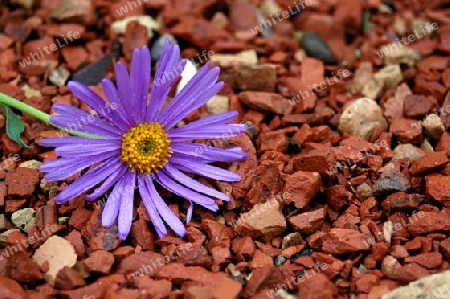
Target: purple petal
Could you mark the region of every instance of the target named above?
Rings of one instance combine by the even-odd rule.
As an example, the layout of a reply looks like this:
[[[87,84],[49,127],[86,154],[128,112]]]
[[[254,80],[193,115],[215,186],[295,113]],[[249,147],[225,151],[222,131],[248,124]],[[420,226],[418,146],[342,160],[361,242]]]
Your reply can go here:
[[[125,185],[126,181],[126,177],[121,177],[116,184],[107,199],[102,212],[102,226],[106,228],[111,227],[114,223],[118,215],[121,198]]]
[[[54,104],[52,107],[55,112],[61,116],[66,117],[74,118],[73,123],[76,125],[80,126],[82,125],[95,126],[113,134],[120,135],[118,128],[116,126],[106,122],[98,117],[95,116],[79,108],[64,104]]]
[[[184,118],[184,117],[200,107],[208,101],[211,97],[219,92],[223,87],[223,82],[216,82],[218,78],[220,71],[219,67],[215,67],[209,70],[210,63],[208,63],[201,68],[181,91],[171,102],[158,119],[159,123],[163,124],[165,128],[170,128]]]
[[[74,131],[94,135],[104,139],[118,138],[120,134],[116,133],[112,133],[105,130],[99,127],[92,125],[86,125],[76,121],[75,119],[69,116],[57,115],[51,115],[50,118],[50,123],[54,125],[62,128],[67,131]]]
[[[104,153],[100,152],[102,153],[97,153],[97,154],[90,157],[83,157],[83,158],[79,160],[71,158],[60,158],[43,163],[40,167],[40,171],[45,172],[51,172],[56,171],[60,168],[66,168],[72,166],[73,166],[77,167],[75,162],[83,160],[89,160],[87,159],[92,158],[96,159],[97,157],[100,159],[102,158],[105,160],[110,157],[104,158],[103,158],[104,154]]]
[[[167,164],[163,169],[163,171],[176,181],[185,186],[189,186],[189,188],[203,194],[225,201],[229,201],[231,197],[221,192],[204,185],[182,173],[171,164]]]
[[[115,115],[114,123],[123,131],[128,131],[131,126],[132,122],[131,117],[127,115],[126,111],[122,103],[119,98],[119,94],[115,86],[110,80],[106,78],[102,80],[102,88],[105,95],[111,103],[111,105],[116,107],[117,112]]]
[[[242,124],[230,124],[226,125],[218,125],[204,126],[193,130],[190,128],[185,128],[186,126],[179,127],[168,132],[168,137],[173,141],[177,141],[197,139],[225,139],[230,137],[237,136],[245,132],[247,129],[246,125]]]
[[[161,197],[157,191],[151,178],[150,176],[144,180],[147,187],[147,191],[150,196],[150,200],[152,200],[154,205],[155,209],[159,214],[168,226],[173,229],[173,230],[179,237],[184,237],[186,233],[186,230],[182,222],[168,206]]]
[[[122,112],[120,111],[116,111],[113,106],[112,108],[109,103],[105,102],[100,96],[89,88],[78,82],[74,81],[70,81],[67,85],[74,95],[84,102],[99,114],[111,122],[115,124],[116,116]]]
[[[191,221],[192,217],[194,204],[190,201],[189,200],[189,205],[186,216],[186,223],[189,223]]]
[[[240,176],[233,172],[226,170],[200,162],[193,158],[185,158],[175,154],[169,159],[170,163],[174,163],[177,168],[184,171],[197,174],[203,176],[214,179],[223,181],[236,182],[241,180]]]
[[[134,110],[132,98],[132,92],[129,75],[125,65],[122,61],[119,61],[116,66],[115,74],[120,102],[121,102],[124,109],[123,113],[126,113],[131,119],[131,125],[132,127],[136,125],[134,114]]]
[[[120,200],[118,196],[116,195],[119,191],[117,190],[119,185],[119,182],[112,191],[103,208],[102,215],[102,226],[105,228],[110,228],[114,223],[118,215],[119,209]],[[111,196],[114,194],[114,197]]]
[[[149,106],[147,110],[145,120],[148,122],[154,122],[161,112],[164,103],[170,90],[172,85],[178,78],[182,72],[186,64],[186,60],[179,61],[180,59],[180,50],[178,45],[171,46],[170,40],[165,42],[161,57],[159,60],[158,65],[152,87],[150,98]]]
[[[191,143],[181,142],[171,143],[171,148],[173,152],[194,158],[200,158],[207,162],[232,162],[241,161],[246,159],[248,155],[239,147],[228,149],[223,149],[209,146],[205,144]]]
[[[146,185],[144,176],[140,175],[139,174],[138,179],[139,191],[141,195],[144,205],[151,220],[159,237],[163,237],[167,235],[167,229],[155,207],[154,201],[149,192]]]
[[[214,200],[208,197],[202,195],[198,193],[179,184],[174,181],[162,171],[155,174],[155,180],[162,186],[166,189],[177,195],[187,199],[188,200],[196,203],[208,209],[213,211],[217,211],[218,207]]]
[[[41,146],[50,147],[55,147],[69,145],[89,145],[100,142],[101,143],[105,142],[105,139],[93,139],[84,137],[76,136],[63,136],[61,137],[55,137],[47,138],[43,139],[39,142]],[[106,140],[110,140],[112,139],[108,139]]]
[[[51,122],[68,130],[77,131],[82,131],[80,130],[96,132],[100,134],[114,138],[118,138],[121,134],[119,127],[114,126],[91,114],[78,108],[67,105],[61,104],[54,104],[53,108],[57,114],[51,116]]]
[[[188,129],[186,128],[193,129],[200,128],[204,126],[219,125],[223,125],[233,120],[238,116],[238,112],[236,111],[231,111],[223,113],[212,115],[207,116],[195,121],[189,123],[181,127]]]
[[[151,63],[150,54],[149,50],[147,46],[143,46],[142,49],[135,49],[131,64],[130,73],[130,79],[132,86],[134,98],[133,99],[134,112],[136,123],[139,123],[143,121],[143,118],[146,111],[147,101],[150,79]]]
[[[127,186],[129,176],[125,175],[125,176],[120,177],[118,181],[109,195],[105,205],[102,212],[102,223],[103,227],[108,228],[113,225],[118,215],[121,203],[123,196],[124,190],[126,190],[128,185]]]
[[[91,193],[85,196],[85,200],[88,201],[93,201],[104,194],[123,176],[126,171],[128,171],[127,167],[123,164],[119,169],[119,170],[110,175],[102,184]]]
[[[76,180],[55,197],[55,201],[59,204],[63,204],[81,194],[85,192],[96,185],[102,181],[118,169],[123,163],[116,157],[112,157],[104,162],[93,170],[91,170]]]
[[[119,209],[118,222],[118,236],[121,241],[125,240],[129,233],[131,228],[133,216],[134,202],[134,193],[136,182],[136,172],[127,172],[124,176],[124,188],[121,193],[120,205]]]
[[[116,153],[106,153],[102,152],[95,155],[91,156],[76,158],[62,158],[47,162],[40,166],[40,170],[47,173],[44,177],[46,181],[50,182],[63,180],[69,177],[78,173],[84,169],[98,163],[117,155]]]
[[[223,88],[224,84],[223,82],[219,82],[214,85],[203,91],[196,96],[192,95],[189,99],[192,101],[186,101],[186,104],[182,106],[180,105],[179,109],[174,110],[173,109],[172,113],[170,117],[167,121],[162,122],[165,128],[171,128],[181,121],[186,117],[196,110],[202,106],[215,95]],[[171,108],[175,109],[175,107]]]
[[[108,152],[119,151],[121,147],[120,140],[102,139],[92,139],[93,141],[89,143],[74,144],[70,144],[64,145],[57,147],[55,151],[58,155],[63,156],[76,156],[74,157],[83,156],[94,155],[100,152]]]

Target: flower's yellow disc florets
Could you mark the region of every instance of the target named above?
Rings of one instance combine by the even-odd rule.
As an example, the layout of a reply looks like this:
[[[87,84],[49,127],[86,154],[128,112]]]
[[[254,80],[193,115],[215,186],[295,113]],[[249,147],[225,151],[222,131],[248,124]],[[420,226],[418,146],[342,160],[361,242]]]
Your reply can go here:
[[[153,123],[142,123],[134,127],[122,137],[121,154],[121,160],[130,168],[131,172],[136,170],[142,173],[148,174],[154,172],[163,167],[167,164],[172,152],[171,153],[170,140],[167,134],[159,123],[151,122]]]

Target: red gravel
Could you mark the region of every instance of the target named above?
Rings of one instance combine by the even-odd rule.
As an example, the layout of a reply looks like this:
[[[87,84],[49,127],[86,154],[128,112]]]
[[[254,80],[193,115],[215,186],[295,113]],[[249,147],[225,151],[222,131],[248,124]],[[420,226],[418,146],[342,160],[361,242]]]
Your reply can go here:
[[[20,115],[25,122],[23,138],[33,149],[25,151],[5,134],[5,117],[0,117],[2,161],[0,167],[0,298],[47,298],[58,295],[64,298],[277,298],[276,291],[282,289],[301,298],[376,299],[396,288],[423,277],[450,269],[450,135],[446,130],[450,125],[450,25],[444,1],[384,1],[383,9],[391,9],[392,13],[379,13],[380,0],[304,1],[306,10],[291,17],[292,1],[275,0],[280,9],[289,15],[269,28],[263,35],[251,33],[261,24],[254,9],[266,1],[253,0],[207,1],[188,0],[118,1],[56,1],[4,1],[0,9],[0,84],[0,91],[48,113],[54,103],[63,103],[90,110],[54,79],[55,68],[64,68],[73,76],[82,66],[99,61],[108,54],[129,64],[133,49],[145,44],[152,45],[160,34],[172,34],[179,42],[183,56],[197,63],[204,50],[222,69],[221,78],[226,84],[220,94],[229,98],[229,109],[239,111],[239,121],[252,125],[246,134],[217,142],[217,146],[240,145],[250,157],[244,162],[225,166],[242,176],[242,181],[232,184],[201,179],[207,184],[231,195],[232,200],[215,213],[196,207],[185,239],[176,238],[173,233],[159,240],[142,205],[138,200],[130,237],[124,242],[117,241],[117,227],[102,229],[99,217],[105,198],[93,203],[84,202],[84,194],[66,205],[56,205],[53,197],[81,174],[60,183],[46,183],[33,163],[55,159],[56,153],[38,145],[42,137],[57,136],[57,132],[27,115]],[[69,241],[78,260],[74,267],[60,266],[54,281],[45,274],[56,266],[47,261],[38,264],[33,256],[52,233]],[[380,47],[394,41],[395,35],[408,36],[421,26],[420,20],[436,22],[438,29],[408,45],[422,56],[420,62],[410,55],[394,53],[380,57]],[[357,99],[374,95],[380,111],[353,108],[354,119],[363,116],[374,121],[357,123],[347,132],[338,132],[340,118],[346,108]],[[331,49],[337,64],[311,57],[309,44],[321,42],[296,40],[300,31],[315,31]],[[148,28],[136,21],[128,23],[120,35],[111,29],[113,21],[142,14],[162,21],[159,33],[150,38]],[[164,191],[163,196],[173,211],[183,219],[188,207]],[[57,42],[65,44],[27,66],[22,60]],[[33,227],[26,232],[20,221],[27,218],[13,213],[26,208],[32,208]],[[388,64],[401,63],[399,75],[382,77],[379,71]],[[244,50],[256,51],[257,63],[238,55],[226,60],[221,54],[239,55]],[[208,115],[207,107],[202,107],[187,118],[187,122]],[[361,29],[365,11],[370,13],[370,23],[365,34]],[[113,77],[113,68],[107,64],[101,76]],[[130,2],[138,5],[127,12],[119,11]],[[53,255],[69,259],[70,253],[54,251]],[[79,37],[65,43],[70,33],[79,33]],[[20,6],[29,2],[34,3],[32,8]]]

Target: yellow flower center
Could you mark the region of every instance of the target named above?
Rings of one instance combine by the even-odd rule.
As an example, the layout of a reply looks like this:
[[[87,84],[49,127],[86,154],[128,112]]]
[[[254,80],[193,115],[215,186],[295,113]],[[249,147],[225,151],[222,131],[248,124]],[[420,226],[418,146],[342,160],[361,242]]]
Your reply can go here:
[[[170,145],[170,140],[167,134],[159,123],[151,122],[153,123],[142,123],[134,127],[122,137],[121,154],[121,160],[133,171],[137,170],[142,173],[148,174],[156,171],[166,165],[172,153]]]

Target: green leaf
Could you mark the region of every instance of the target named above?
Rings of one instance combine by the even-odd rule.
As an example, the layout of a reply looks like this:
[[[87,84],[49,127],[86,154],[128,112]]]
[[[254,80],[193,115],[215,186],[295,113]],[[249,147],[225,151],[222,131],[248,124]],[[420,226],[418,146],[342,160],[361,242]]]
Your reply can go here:
[[[362,25],[362,29],[364,33],[365,33],[369,32],[370,26],[370,19],[371,15],[370,11],[366,10],[363,14]]]
[[[21,134],[24,130],[24,122],[14,114],[10,107],[0,103],[0,107],[2,108],[6,115],[6,132],[9,138],[17,143],[26,149],[31,149],[31,147],[30,147],[24,143],[20,136]]]

